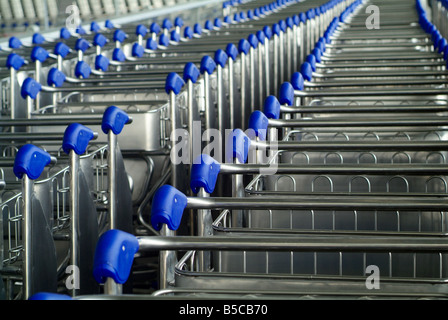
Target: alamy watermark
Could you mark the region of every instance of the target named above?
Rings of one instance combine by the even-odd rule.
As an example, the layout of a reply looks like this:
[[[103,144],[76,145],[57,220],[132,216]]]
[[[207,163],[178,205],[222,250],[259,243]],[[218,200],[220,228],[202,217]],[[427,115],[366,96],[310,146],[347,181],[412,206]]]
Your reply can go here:
[[[69,14],[69,16],[67,17],[65,25],[68,30],[72,33],[74,33],[81,23],[80,12],[78,6],[74,5],[70,5],[66,7],[65,13]]]
[[[370,14],[367,18],[365,24],[367,29],[369,30],[376,29],[380,29],[380,10],[378,6],[374,5],[369,5],[368,7],[367,5],[365,12],[366,14]]]
[[[366,279],[365,284],[367,289],[370,290],[379,290],[380,288],[380,270],[378,266],[374,265],[368,265],[366,269],[366,274],[368,274],[368,276]]]

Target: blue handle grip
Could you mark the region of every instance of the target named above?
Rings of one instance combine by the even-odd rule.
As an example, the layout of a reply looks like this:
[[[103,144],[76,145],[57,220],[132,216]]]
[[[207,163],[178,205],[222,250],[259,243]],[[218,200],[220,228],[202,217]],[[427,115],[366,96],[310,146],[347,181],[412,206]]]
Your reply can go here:
[[[35,99],[42,88],[41,84],[36,81],[32,78],[28,78],[23,81],[21,89],[21,96],[25,99],[28,97]]]
[[[126,124],[130,123],[131,119],[127,113],[119,108],[115,106],[109,106],[105,111],[103,115],[102,124],[102,131],[107,134],[111,131],[116,135],[120,134]]]
[[[73,123],[68,126],[65,131],[63,139],[62,147],[65,153],[69,154],[72,149],[77,155],[84,154],[87,148],[89,143],[94,137],[94,133],[91,129],[84,126],[78,123]]]
[[[6,65],[8,69],[12,68],[16,70],[19,70],[24,64],[25,66],[26,61],[24,58],[16,53],[10,53],[7,58]]]
[[[216,64],[214,60],[209,56],[204,56],[201,60],[200,70],[203,75],[206,71],[208,74],[212,74],[216,68]]]
[[[99,33],[98,33],[94,36],[93,40],[93,44],[96,46],[102,47],[106,45],[109,41],[103,34]]]
[[[268,96],[265,100],[264,109],[264,113],[268,118],[275,119],[279,119],[280,117],[280,111],[281,107],[279,102],[277,98],[275,96],[271,95],[272,96]]]
[[[54,54],[55,54],[64,58],[71,52],[71,50],[65,43],[61,42],[57,43],[54,49]]]
[[[191,171],[190,186],[192,190],[195,194],[198,193],[200,188],[204,188],[207,193],[213,193],[220,170],[220,166],[219,162],[214,159],[210,156],[206,154],[202,154],[195,158],[192,165]]]
[[[281,85],[280,90],[279,99],[278,99],[280,104],[285,104],[291,106],[294,104],[294,89],[290,82],[285,82]]]
[[[150,32],[155,34],[159,34],[161,30],[160,26],[155,22],[153,22],[150,26]]]
[[[184,22],[182,18],[178,16],[179,17],[176,17],[174,21],[174,25],[177,27],[182,27],[184,24]]]
[[[305,80],[310,81],[312,80],[312,74],[313,72],[311,64],[308,62],[304,62],[301,67],[301,69],[300,71]]]
[[[172,22],[167,18],[165,18],[162,23],[162,28],[165,29],[171,29],[173,26]]]
[[[110,63],[109,59],[105,56],[101,54],[100,54],[95,57],[95,68],[96,70],[107,71]]]
[[[268,40],[271,39],[272,35],[273,35],[272,30],[269,26],[264,26],[263,29],[263,31],[265,35]]]
[[[184,33],[184,38],[187,39],[192,39],[194,35],[193,29],[189,26],[187,26],[186,28],[185,26]]]
[[[168,95],[171,91],[172,92],[177,95],[185,84],[184,80],[176,73],[172,72],[168,74],[165,85],[165,90]]]
[[[34,180],[38,178],[42,173],[45,167],[50,164],[51,160],[51,156],[43,150],[31,144],[27,144],[20,148],[15,158],[13,169],[15,176],[20,179],[21,179],[25,173],[30,179]]]
[[[226,162],[232,162],[236,158],[241,163],[245,163],[247,160],[250,144],[250,138],[240,129],[235,129],[229,136],[225,147],[226,155]]]
[[[105,28],[109,29],[113,29],[114,27],[114,25],[112,21],[110,20],[106,20],[105,23]]]
[[[135,57],[142,58],[144,54],[144,50],[143,46],[142,46],[138,43],[134,43],[132,47],[132,56]]]
[[[153,39],[152,38],[148,38],[146,44],[146,49],[153,50],[157,50],[158,46],[157,42]]]
[[[83,38],[80,38],[76,41],[75,46],[75,50],[78,51],[85,52],[87,50],[91,47],[91,44],[87,40]],[[106,40],[107,42],[107,39]]]
[[[8,42],[10,48],[13,49],[19,49],[22,45],[22,43],[20,39],[16,37],[14,37],[14,36],[10,38]]]
[[[228,56],[229,57],[233,60],[237,60],[236,59],[239,53],[237,48],[233,43],[229,43],[226,47],[226,52]]]
[[[65,81],[66,79],[66,77],[64,73],[56,68],[51,68],[48,74],[47,80],[47,84],[50,86],[61,87]]]
[[[139,24],[136,28],[135,32],[138,37],[139,35],[143,37],[147,34],[149,30],[148,29],[145,25],[141,24]]]
[[[65,39],[65,40],[70,38],[71,37],[71,33],[70,32],[67,28],[64,27],[60,29],[60,34],[59,32],[60,39]]]
[[[266,37],[263,31],[259,30],[256,32],[256,36],[259,42],[259,43],[263,45],[265,43]]]
[[[28,300],[48,301],[65,300],[74,300],[69,296],[64,294],[60,294],[47,292],[40,292],[38,293],[37,293],[28,298]]]
[[[228,58],[228,56],[224,50],[220,49],[219,49],[215,51],[215,56],[214,56],[216,64],[222,66],[220,67],[224,68],[227,62]]]
[[[75,67],[75,76],[79,78],[85,79],[89,78],[90,74],[91,74],[91,70],[90,65],[83,61],[78,61]]]
[[[154,195],[151,211],[151,224],[156,230],[160,230],[163,224],[166,224],[170,230],[177,230],[180,225],[184,210],[187,204],[187,197],[181,192],[175,188],[169,185],[164,185],[158,189]]]
[[[304,90],[304,79],[301,73],[299,72],[294,72],[291,78],[291,83],[295,91],[296,90]]]
[[[255,110],[251,115],[249,119],[249,124],[248,128],[251,129],[247,131],[248,135],[251,139],[255,139],[257,136],[261,141],[265,141],[267,136],[267,131],[269,123],[268,119],[264,113],[258,110]]]
[[[118,29],[114,32],[113,39],[115,42],[119,42],[121,43],[125,41],[128,37],[128,35],[122,30]]]
[[[249,50],[250,50],[250,46],[249,42],[245,39],[241,39],[238,44],[238,51],[241,53],[248,54]]]
[[[95,251],[93,266],[93,276],[98,283],[102,283],[106,282],[107,278],[112,278],[116,283],[121,284],[126,282],[130,273],[134,259],[135,254],[139,248],[139,244],[137,239],[135,236],[120,230],[109,230],[102,234],[97,243]]]
[[[95,21],[93,21],[92,23],[91,21],[90,27],[90,31],[94,33],[96,33],[100,31],[101,29],[100,25]]]
[[[185,82],[190,81],[195,84],[200,75],[200,71],[199,70],[194,63],[190,62],[185,65],[183,74],[183,78]]]
[[[32,43],[35,44],[40,45],[38,44],[43,44],[45,42],[45,38],[39,33],[34,33],[32,37]]]
[[[126,57],[122,49],[120,48],[115,48],[113,51],[112,57],[114,61],[122,62],[126,61]]]

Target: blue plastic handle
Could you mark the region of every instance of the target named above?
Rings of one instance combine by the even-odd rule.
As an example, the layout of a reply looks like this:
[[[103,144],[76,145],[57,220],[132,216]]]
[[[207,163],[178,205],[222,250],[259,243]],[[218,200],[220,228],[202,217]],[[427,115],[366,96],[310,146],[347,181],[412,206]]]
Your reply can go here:
[[[172,30],[170,33],[170,41],[174,42],[175,43],[176,43],[180,42],[180,35],[176,30]]]
[[[192,39],[194,35],[193,29],[189,26],[187,26],[186,28],[185,26],[184,33],[184,38],[187,39]]]
[[[174,25],[177,27],[182,27],[184,24],[184,22],[182,18],[178,16],[179,17],[176,17],[174,21]]]
[[[87,40],[83,38],[80,38],[76,41],[75,46],[75,50],[78,51],[84,52],[90,48],[91,46],[91,44]],[[107,38],[106,41],[107,43]]]
[[[79,35],[86,35],[87,33],[84,28],[80,25],[80,26],[77,27],[75,32]]]
[[[313,54],[309,54],[306,58],[306,62],[308,62],[311,66],[313,72],[316,71],[316,58]]]
[[[294,89],[290,82],[283,82],[280,88],[279,100],[278,98],[280,104],[285,104],[291,106],[294,104]]]
[[[107,71],[110,63],[109,59],[105,56],[101,54],[100,54],[95,57],[95,68],[96,70]]]
[[[120,48],[116,48],[113,50],[112,57],[114,61],[122,62],[126,61],[126,57],[122,49]]]
[[[81,155],[85,153],[89,143],[94,137],[94,132],[89,128],[82,125],[78,123],[73,123],[68,126],[65,131],[64,134],[62,146],[64,152],[69,154],[72,149],[77,155]]]
[[[171,91],[172,92],[177,95],[178,94],[179,94],[182,88],[185,84],[184,80],[177,73],[173,72],[172,72],[168,74],[165,85],[165,90],[168,95]]]
[[[304,79],[301,73],[299,72],[294,72],[291,78],[291,83],[295,91],[296,90],[304,90]]]
[[[106,45],[109,41],[103,34],[99,33],[98,33],[94,36],[93,40],[93,44],[96,46],[102,47]]]
[[[12,36],[14,37],[10,37],[9,42],[9,47],[12,49],[19,49],[22,45],[22,43],[20,39],[16,37]]]
[[[132,47],[132,56],[135,57],[139,58],[143,57],[145,51],[144,50],[143,46],[142,46],[138,43],[134,43]]]
[[[213,29],[213,25],[211,21],[210,20],[206,20],[204,24],[204,28],[205,30],[209,30],[209,31]]]
[[[221,164],[210,156],[206,154],[202,154],[195,158],[192,165],[191,169],[190,180],[190,186],[192,190],[195,194],[199,192],[200,188],[204,188],[207,193],[213,193],[220,170]]]
[[[6,65],[8,69],[12,68],[16,70],[19,70],[24,64],[25,66],[26,61],[24,58],[16,53],[10,53],[7,58]]]
[[[216,68],[216,64],[214,60],[209,56],[204,56],[201,60],[200,69],[200,71],[203,75],[206,71],[208,74],[212,74]]]
[[[196,83],[200,75],[200,71],[199,70],[194,63],[190,62],[184,66],[183,78],[184,82],[191,81],[192,83]]]
[[[241,163],[245,163],[247,160],[250,144],[250,138],[240,129],[235,129],[229,136],[227,142],[225,146],[226,156],[226,161],[232,163],[235,158]]]
[[[153,22],[150,26],[150,32],[155,34],[159,34],[161,30],[160,26],[157,23]]]
[[[105,232],[99,238],[95,251],[93,266],[93,275],[95,280],[99,283],[105,283],[108,278],[112,278],[117,284],[124,284],[128,278],[131,270],[135,255],[139,249],[139,243],[136,237],[133,235],[120,230],[113,229]]]
[[[237,60],[236,59],[239,53],[237,47],[232,43],[228,43],[226,47],[226,50],[225,50],[228,56],[229,57],[233,60]]]
[[[89,77],[91,73],[91,69],[88,63],[87,63],[83,61],[78,61],[75,67],[75,76],[79,78],[85,79],[89,78]]]
[[[276,96],[270,95],[272,96],[268,96],[265,100],[263,113],[268,117],[266,118],[275,119],[279,119],[280,117],[281,106]]]
[[[228,56],[224,50],[220,49],[219,49],[215,51],[214,59],[216,64],[224,68],[227,62],[228,58]]]
[[[30,179],[34,180],[38,178],[42,173],[45,167],[51,163],[51,157],[48,153],[41,149],[31,144],[27,144],[20,148],[15,158],[13,169],[14,174],[17,178],[22,179],[23,175],[27,175]]]
[[[168,45],[169,47],[169,37],[165,34],[161,34],[163,35],[160,35],[159,41],[159,45],[167,47]]]
[[[138,36],[142,36],[142,37],[146,36],[146,35],[148,32],[149,31],[147,27],[146,29],[146,26],[142,24],[140,24],[136,27],[135,34]]]
[[[201,35],[202,33],[202,28],[200,24],[198,23],[197,23],[193,26],[193,30],[194,34]]]
[[[146,44],[146,49],[151,50],[157,50],[158,46],[157,42],[153,39],[152,38],[148,38]]]
[[[215,18],[214,21],[214,28],[219,29],[222,27],[222,23],[221,19],[217,18]]]
[[[245,39],[241,39],[238,44],[238,51],[243,54],[248,54],[250,49],[250,45],[248,41]]]
[[[263,31],[259,30],[256,32],[256,36],[259,42],[259,43],[263,45],[265,43],[266,37]]]
[[[271,39],[272,35],[273,35],[272,30],[269,26],[264,26],[263,29],[263,31],[265,35],[268,40]]]
[[[130,123],[131,119],[127,113],[119,108],[115,106],[109,106],[105,111],[103,115],[101,128],[104,133],[107,134],[111,131],[116,135],[120,134],[126,124]]]
[[[184,210],[188,201],[186,196],[181,192],[175,188],[169,185],[164,185],[158,189],[154,195],[151,210],[151,224],[156,230],[160,230],[165,223],[170,230],[177,230],[180,225]]]
[[[60,39],[64,39],[66,40],[70,38],[71,36],[71,34],[69,30],[65,27],[64,27],[60,29],[60,34],[59,32],[60,38]]]
[[[32,43],[35,44],[40,45],[38,44],[43,44],[45,41],[45,39],[42,34],[38,33],[34,33],[32,37]]]
[[[128,38],[128,35],[122,30],[120,29],[116,29],[113,36],[113,41],[122,43],[123,42]]]
[[[71,50],[66,44],[62,42],[58,42],[55,47],[54,50],[54,54],[63,57],[61,58],[65,58],[71,51]]]
[[[100,25],[95,21],[92,21],[90,25],[90,31],[94,33],[96,33],[100,31],[101,29]]]
[[[40,292],[38,293],[37,293],[28,298],[28,300],[50,301],[63,300],[74,300],[69,296],[64,294],[60,294],[47,292]]]
[[[312,67],[309,62],[304,62],[301,67],[301,69],[300,71],[305,80],[310,81],[312,80],[312,71],[313,73]]]
[[[42,88],[41,84],[36,81],[32,78],[27,78],[23,81],[21,89],[21,95],[25,100],[28,97],[32,98],[30,99],[35,99]]]
[[[322,60],[322,54],[320,49],[316,47],[312,50],[311,54],[315,57],[315,61],[318,63],[320,63]]]
[[[56,68],[51,68],[48,74],[47,79],[47,84],[50,86],[61,87],[65,81],[66,79],[66,77],[64,73]]]
[[[165,18],[162,23],[162,29],[171,29],[173,26],[172,22],[167,18]]]
[[[105,23],[105,28],[109,29],[113,29],[114,27],[114,25],[112,21],[110,20],[106,20]]]
[[[249,127],[248,125],[249,130],[247,131],[249,138],[254,139],[257,137],[262,141],[266,140],[269,121],[265,114],[259,110],[255,110],[251,115],[249,119]]]

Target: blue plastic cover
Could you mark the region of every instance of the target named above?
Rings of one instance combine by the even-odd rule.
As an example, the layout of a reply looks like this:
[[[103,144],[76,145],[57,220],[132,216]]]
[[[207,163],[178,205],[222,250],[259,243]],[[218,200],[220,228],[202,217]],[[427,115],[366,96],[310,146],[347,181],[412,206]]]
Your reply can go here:
[[[113,29],[114,27],[114,25],[112,21],[110,20],[106,20],[105,23],[105,28],[109,29]]]
[[[280,25],[278,23],[274,23],[272,26],[273,35],[274,34],[278,36],[280,35],[281,31]]]
[[[202,33],[202,28],[200,24],[198,23],[196,23],[193,28],[194,34],[201,35]]]
[[[58,42],[55,47],[54,50],[54,54],[63,57],[61,58],[65,58],[71,51],[71,50],[66,44],[62,42]]]
[[[117,284],[124,284],[127,280],[130,274],[135,255],[139,249],[139,243],[136,237],[133,235],[120,230],[113,229],[103,233],[98,240],[95,252],[93,266],[93,276],[98,283],[105,283],[108,278],[112,278]]]
[[[273,35],[272,30],[269,26],[264,26],[263,29],[263,31],[267,39],[271,39],[272,35]]]
[[[102,47],[106,45],[109,41],[103,34],[99,33],[98,33],[94,36],[93,40],[93,44],[96,46]]]
[[[28,300],[50,301],[55,300],[53,301],[60,300],[71,300],[73,299],[69,296],[64,294],[51,293],[47,292],[41,292],[37,293],[28,298]]]
[[[16,37],[12,36],[14,37],[10,37],[9,42],[9,47],[12,49],[19,49],[22,45],[22,43],[20,39]]]
[[[315,70],[316,72],[316,58],[313,54],[309,54],[306,58],[306,60],[305,61],[309,63],[311,65],[313,73]]]
[[[172,92],[177,95],[185,84],[184,80],[176,73],[174,72],[170,72],[172,73],[169,73],[166,79],[165,87],[165,91],[169,94],[171,92]]]
[[[306,23],[307,18],[305,13],[304,12],[300,12],[302,13],[299,13],[299,18],[301,23]]]
[[[320,63],[322,61],[321,56],[322,58],[322,54],[319,48],[315,47],[312,51],[311,54],[315,57],[315,61],[318,63]]]
[[[265,36],[264,32],[260,30],[259,29],[256,33],[257,38],[259,42],[259,43],[264,44],[265,42],[266,37]]]
[[[137,57],[139,58],[143,57],[145,51],[144,50],[143,46],[142,46],[138,43],[134,43],[132,47],[132,55],[133,57]]]
[[[247,18],[247,16],[245,12],[240,12],[240,21],[245,21]]]
[[[220,170],[221,164],[210,156],[206,154],[202,154],[195,158],[192,165],[191,169],[190,180],[190,186],[192,190],[195,194],[199,192],[200,188],[204,188],[207,193],[213,193]]]
[[[239,52],[244,54],[248,54],[249,50],[250,50],[250,46],[249,42],[245,39],[241,39],[238,44],[238,50]]]
[[[176,43],[180,41],[180,35],[176,30],[172,30],[170,33],[170,41],[172,41]]]
[[[201,59],[200,70],[201,74],[204,74],[206,71],[208,74],[212,74],[216,68],[216,64],[214,60],[209,56],[205,56]]]
[[[232,22],[232,21],[230,16],[225,16],[224,19],[224,24],[231,24]]]
[[[25,99],[28,97],[35,99],[42,88],[41,84],[36,81],[32,78],[27,78],[23,81],[21,89],[21,96]]]
[[[192,39],[194,35],[192,28],[189,26],[188,26],[184,28],[184,38],[188,39]]]
[[[222,27],[222,23],[221,19],[217,18],[215,18],[214,21],[214,27],[218,29],[220,29]]]
[[[97,55],[95,59],[95,68],[96,70],[107,71],[110,63],[109,59],[105,56],[101,54],[99,55]]]
[[[234,16],[234,18],[233,18],[235,22],[239,23],[241,20],[240,15],[237,13],[235,13]]]
[[[304,90],[304,79],[301,73],[299,72],[294,72],[291,78],[291,83],[295,91],[296,90]]]
[[[101,28],[97,22],[96,21],[92,21],[90,25],[90,30],[91,32],[96,33],[100,31],[101,29]]]
[[[291,29],[294,27],[294,22],[292,18],[293,17],[287,17],[285,21],[287,27]]]
[[[152,38],[148,38],[146,44],[146,49],[152,50],[156,50],[158,48],[158,44],[157,44],[156,40],[155,40]]]
[[[126,112],[115,106],[109,106],[105,111],[103,115],[101,128],[104,133],[107,134],[111,131],[116,135],[120,134],[126,124],[130,122],[130,118]]]
[[[114,61],[122,62],[126,61],[126,57],[122,49],[120,48],[115,48],[113,51],[112,57]]]
[[[154,195],[151,210],[151,224],[156,230],[160,230],[165,223],[170,230],[177,230],[180,224],[183,214],[183,213],[188,201],[186,196],[181,192],[175,188],[169,185],[164,185],[158,189]]]
[[[7,68],[12,68],[16,70],[19,70],[26,62],[26,60],[21,56],[16,53],[12,53],[8,55],[6,63]]]
[[[182,27],[184,24],[184,22],[182,18],[178,16],[179,17],[176,17],[174,21],[174,25],[177,27]]]
[[[216,64],[222,66],[220,67],[224,68],[227,62],[228,58],[228,56],[224,50],[220,49],[219,49],[215,51],[214,59]]]
[[[49,154],[43,150],[31,144],[27,144],[20,148],[15,158],[13,169],[15,176],[20,179],[21,179],[25,173],[30,179],[34,180],[38,178],[42,173],[45,167],[51,162],[51,158]]]
[[[280,112],[281,108],[280,104],[278,100],[275,96],[271,95],[265,99],[264,108],[264,114],[268,117],[266,118],[275,119],[279,119],[280,117]]]
[[[161,34],[160,38],[159,39],[159,45],[167,47],[168,45],[169,47],[169,37],[165,34]]]
[[[32,43],[35,44],[41,44],[45,42],[45,38],[39,33],[34,33],[32,37]]]
[[[82,125],[78,123],[71,123],[66,129],[64,133],[63,141],[62,145],[63,151],[68,155],[72,149],[77,155],[81,155],[85,153],[89,143],[94,137],[94,132],[89,128]]]
[[[213,29],[213,25],[211,21],[210,20],[206,20],[204,24],[204,29],[207,30],[211,30]]]
[[[281,30],[281,31],[285,32],[287,28],[287,26],[285,20],[281,19],[278,23]]]
[[[91,73],[91,69],[88,63],[87,63],[83,61],[78,61],[75,67],[75,75],[77,78],[88,79]]]
[[[76,33],[79,35],[86,35],[87,33],[84,28],[80,25],[80,27],[79,25],[76,29]]]
[[[235,61],[239,53],[237,48],[236,47],[233,43],[229,43],[226,47],[226,52],[228,56],[229,57]]]
[[[48,74],[47,79],[47,84],[50,86],[61,87],[65,81],[66,79],[66,77],[64,73],[56,68],[51,68]]]
[[[75,46],[75,50],[78,51],[84,52],[90,48],[91,46],[91,44],[87,40],[83,38],[80,38],[76,41]],[[107,43],[107,38],[106,41]]]
[[[442,37],[439,41],[437,46],[438,48],[438,53],[443,53],[445,50],[446,45],[447,47],[447,41],[446,39]]]
[[[152,33],[159,34],[161,30],[160,26],[155,22],[153,22],[150,26],[150,32]]]
[[[137,25],[135,32],[135,33],[138,37],[139,35],[144,37],[148,32],[148,28],[146,28],[146,26],[142,24],[138,24],[140,25]]]
[[[35,46],[32,50],[30,57],[33,62],[36,61],[44,62],[49,56],[49,52],[43,48],[39,46]]]
[[[60,34],[60,38],[63,39],[69,39],[71,37],[71,33],[70,32],[67,28],[63,27],[62,29],[61,27]]]
[[[301,69],[300,71],[305,80],[310,81],[312,80],[312,71],[313,73],[312,67],[309,62],[304,62],[301,67]]]
[[[278,99],[280,104],[285,104],[290,106],[294,104],[294,89],[290,82],[283,82],[281,86],[279,91],[280,91],[279,95],[279,99]]]
[[[247,18],[251,20],[254,18],[254,14],[252,10],[250,8],[247,12]]]
[[[250,144],[250,140],[248,136],[240,129],[235,129],[229,136],[227,142],[225,146],[226,161],[230,163],[236,158],[241,163],[245,163],[247,160]]]
[[[128,38],[128,35],[122,30],[120,29],[116,29],[113,36],[113,41],[122,43],[123,42]]]
[[[185,64],[183,75],[183,79],[185,82],[190,81],[195,84],[200,74],[200,72],[199,70],[194,63],[190,62],[189,62]]]
[[[254,139],[257,137],[264,142],[266,139],[269,122],[270,121],[268,119],[264,113],[258,110],[255,110],[251,115],[249,119],[249,124],[248,128],[251,129],[247,131],[249,138]],[[256,136],[251,136],[254,134]]]
[[[173,25],[171,21],[169,20],[171,19],[165,18],[162,23],[162,29],[169,29],[173,28]]]

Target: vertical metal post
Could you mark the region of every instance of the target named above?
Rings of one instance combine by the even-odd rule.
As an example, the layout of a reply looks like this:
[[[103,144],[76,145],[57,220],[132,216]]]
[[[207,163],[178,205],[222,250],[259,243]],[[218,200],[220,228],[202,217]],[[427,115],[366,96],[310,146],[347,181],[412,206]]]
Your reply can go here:
[[[32,294],[31,282],[32,258],[31,242],[32,236],[32,217],[31,213],[32,209],[32,200],[33,188],[34,182],[26,175],[24,175],[22,180],[23,192],[23,226],[22,228],[23,238],[23,291],[24,299],[28,299]]]
[[[70,245],[71,265],[79,267],[79,232],[78,234],[79,226],[79,185],[78,176],[79,168],[80,164],[79,157],[74,150],[70,150],[70,174],[71,178],[70,183],[71,226],[71,241]],[[80,276],[77,272],[73,272],[73,279],[74,283],[80,283],[78,278]],[[74,285],[70,292],[72,296],[76,296],[79,291]]]
[[[10,117],[13,121],[16,117],[16,96],[16,71],[12,66],[10,69]],[[11,132],[13,133],[15,132],[15,128],[13,125],[11,128]]]
[[[177,123],[176,100],[176,96],[175,94],[172,90],[169,94],[170,98],[170,114],[171,130],[171,134],[174,135],[174,133],[177,127]],[[171,184],[176,188],[178,188],[179,181],[178,180],[178,167],[172,160],[171,167]],[[171,150],[175,150],[175,146],[176,142],[175,139],[172,139],[171,144]]]
[[[239,174],[235,174],[233,175],[232,176],[232,197],[236,198],[240,198],[244,197],[244,190],[243,175]],[[243,223],[243,210],[233,210],[232,213],[232,227],[241,227]],[[240,160],[236,159],[234,161],[235,164],[240,164]]]
[[[197,214],[197,218],[198,236],[211,236],[213,233],[212,226],[212,222],[213,222],[210,210],[198,210]],[[198,254],[199,271],[205,271],[209,270],[210,266],[210,252],[199,251]],[[198,197],[204,198],[209,197],[209,194],[202,188],[198,192]]]
[[[233,75],[234,69],[234,62],[232,58],[228,58],[228,72],[229,90],[228,95],[229,93],[229,110],[230,124],[230,128],[234,128],[235,127],[234,123],[235,111],[235,103],[234,98],[235,100],[234,91],[234,73]]]
[[[107,278],[107,279],[104,285],[104,293],[107,295],[112,295],[117,296],[122,294],[122,285],[117,283],[111,278]]]
[[[187,85],[188,95],[188,119],[189,145],[190,167],[193,163],[194,157],[193,139],[194,113],[194,86],[192,81],[188,81]]]
[[[249,50],[249,55],[250,67],[249,65],[250,73],[250,77],[249,81],[250,85],[250,113],[251,113],[256,110],[254,106],[256,102],[255,93],[255,49],[251,46]],[[244,123],[243,121],[243,125],[246,125],[245,121]]]
[[[269,42],[271,41],[267,38],[266,37],[264,46],[265,56],[265,61],[264,59],[265,67],[265,80],[266,92],[266,96],[268,96],[271,94],[270,73],[270,59],[269,55],[270,47]],[[262,103],[262,102],[263,101],[259,102]]]
[[[242,53],[241,54],[241,79],[240,83],[241,89],[240,87],[241,99],[241,121],[243,128],[246,121],[245,122],[246,103],[246,89],[247,91],[246,80],[247,76],[246,71],[246,54]]]
[[[117,229],[116,213],[117,215],[116,203],[117,189],[115,173],[116,171],[116,156],[117,138],[115,134],[110,130],[108,134],[108,144],[109,148],[108,163],[108,177],[109,199],[109,209],[110,229]]]
[[[175,258],[175,251],[160,251],[159,258],[159,289],[166,289],[174,280],[174,267],[176,259]],[[175,232],[168,228],[166,224],[164,224],[161,229],[160,234],[162,236],[174,236]]]

